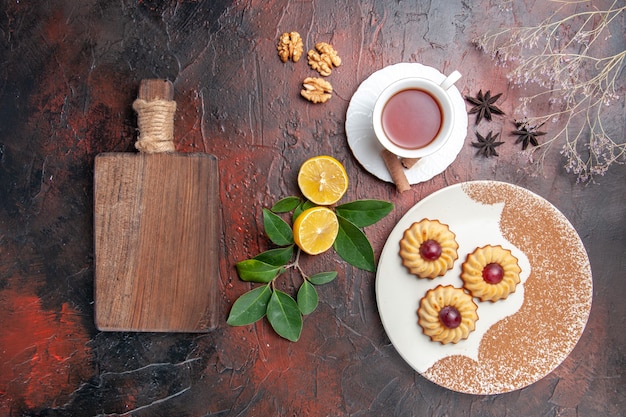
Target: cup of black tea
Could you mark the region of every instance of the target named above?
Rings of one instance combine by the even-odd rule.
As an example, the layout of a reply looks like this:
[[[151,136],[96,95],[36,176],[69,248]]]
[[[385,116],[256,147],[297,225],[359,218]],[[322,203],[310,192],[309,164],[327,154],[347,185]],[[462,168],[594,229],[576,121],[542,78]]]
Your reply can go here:
[[[373,111],[373,127],[377,138],[383,147],[397,156],[405,158],[420,158],[435,153],[444,146],[451,134],[454,124],[454,106],[447,90],[462,76],[458,71],[454,71],[446,79],[439,83],[420,77],[410,77],[401,79],[391,84],[384,89],[377,99]]]

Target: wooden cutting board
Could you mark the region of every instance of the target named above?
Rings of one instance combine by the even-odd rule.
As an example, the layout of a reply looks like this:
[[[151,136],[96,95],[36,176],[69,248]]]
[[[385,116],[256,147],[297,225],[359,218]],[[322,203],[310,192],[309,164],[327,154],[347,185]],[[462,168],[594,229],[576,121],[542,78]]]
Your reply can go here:
[[[108,331],[207,332],[216,327],[218,319],[220,216],[218,167],[217,159],[213,155],[172,153],[173,141],[166,152],[107,153],[96,156],[94,175],[95,315],[97,329]],[[156,114],[158,107],[149,107],[153,104],[174,104],[172,83],[162,80],[143,80],[138,97],[147,108],[135,107],[138,113],[140,139],[153,140],[145,135],[142,129],[151,130],[151,134],[158,139],[173,137],[173,112]]]

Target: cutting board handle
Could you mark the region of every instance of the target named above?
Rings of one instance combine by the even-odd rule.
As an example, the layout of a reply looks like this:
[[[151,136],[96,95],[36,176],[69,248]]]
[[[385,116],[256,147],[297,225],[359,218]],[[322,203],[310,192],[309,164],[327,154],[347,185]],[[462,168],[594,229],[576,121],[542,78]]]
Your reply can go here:
[[[133,108],[137,113],[138,117],[137,121],[139,132],[138,140],[135,144],[136,149],[144,153],[156,153],[175,152],[174,139],[174,116],[176,109],[176,103],[173,99],[174,95],[173,85],[170,81],[161,79],[144,79],[140,84],[138,97],[133,103]]]

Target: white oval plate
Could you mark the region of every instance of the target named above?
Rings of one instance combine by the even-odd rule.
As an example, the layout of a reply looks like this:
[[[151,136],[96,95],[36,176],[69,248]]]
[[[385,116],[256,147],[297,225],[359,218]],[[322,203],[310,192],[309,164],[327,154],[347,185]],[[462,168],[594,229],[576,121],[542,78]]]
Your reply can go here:
[[[495,394],[519,389],[535,382],[554,370],[567,356],[578,341],[587,322],[592,300],[592,279],[589,261],[583,245],[574,228],[556,208],[539,196],[518,186],[494,181],[474,181],[454,185],[435,192],[412,207],[393,229],[382,251],[376,277],[376,295],[380,317],[391,342],[406,362],[418,372],[433,382],[455,391],[476,394]],[[443,284],[462,288],[461,266],[467,255],[476,248],[488,244],[499,245],[512,250],[522,268],[521,281],[515,293],[496,303],[476,301],[479,315],[475,331],[459,343],[445,345],[430,341],[416,321],[420,300],[427,290]],[[457,236],[459,258],[452,269],[442,277],[431,280],[417,278],[402,265],[399,253],[399,243],[405,230],[413,223],[424,218],[437,219],[448,225]]]
[[[372,120],[373,107],[378,96],[386,86],[400,79],[408,77],[422,77],[430,79],[436,82],[441,82],[447,77],[434,68],[417,63],[401,63],[388,66],[374,73],[364,81],[360,85],[352,97],[347,111],[345,127],[349,145],[355,157],[365,169],[383,181],[393,182],[380,154],[383,148],[377,140],[373,129]],[[456,122],[454,126],[450,140],[436,153],[422,158],[410,169],[404,171],[410,184],[414,184],[425,181],[444,171],[455,159],[464,144],[467,133],[468,119],[464,100],[456,86],[452,86],[449,90],[454,105]]]

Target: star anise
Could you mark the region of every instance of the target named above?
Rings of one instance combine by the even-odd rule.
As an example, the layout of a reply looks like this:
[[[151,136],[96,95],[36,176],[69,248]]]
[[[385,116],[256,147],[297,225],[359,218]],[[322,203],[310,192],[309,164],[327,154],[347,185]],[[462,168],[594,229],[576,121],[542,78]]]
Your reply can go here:
[[[482,90],[480,90],[476,97],[465,96],[466,100],[475,106],[467,113],[472,114],[477,113],[475,124],[477,124],[484,118],[490,121],[492,120],[492,114],[504,115],[505,113],[494,104],[499,99],[502,93],[497,94],[492,97],[490,91],[487,91],[483,96]]]
[[[499,156],[495,148],[505,142],[495,140],[499,137],[499,133],[493,135],[491,130],[484,138],[480,133],[476,132],[476,135],[478,142],[472,142],[471,145],[476,148],[478,148],[477,155],[481,154],[485,157],[495,156]]]
[[[545,122],[537,126],[530,126],[527,122],[521,121],[515,121],[516,130],[512,132],[513,135],[517,135],[518,137],[515,142],[515,144],[522,143],[522,150],[526,150],[529,144],[534,146],[538,146],[538,136],[546,135],[546,132],[538,131],[538,130]]]

